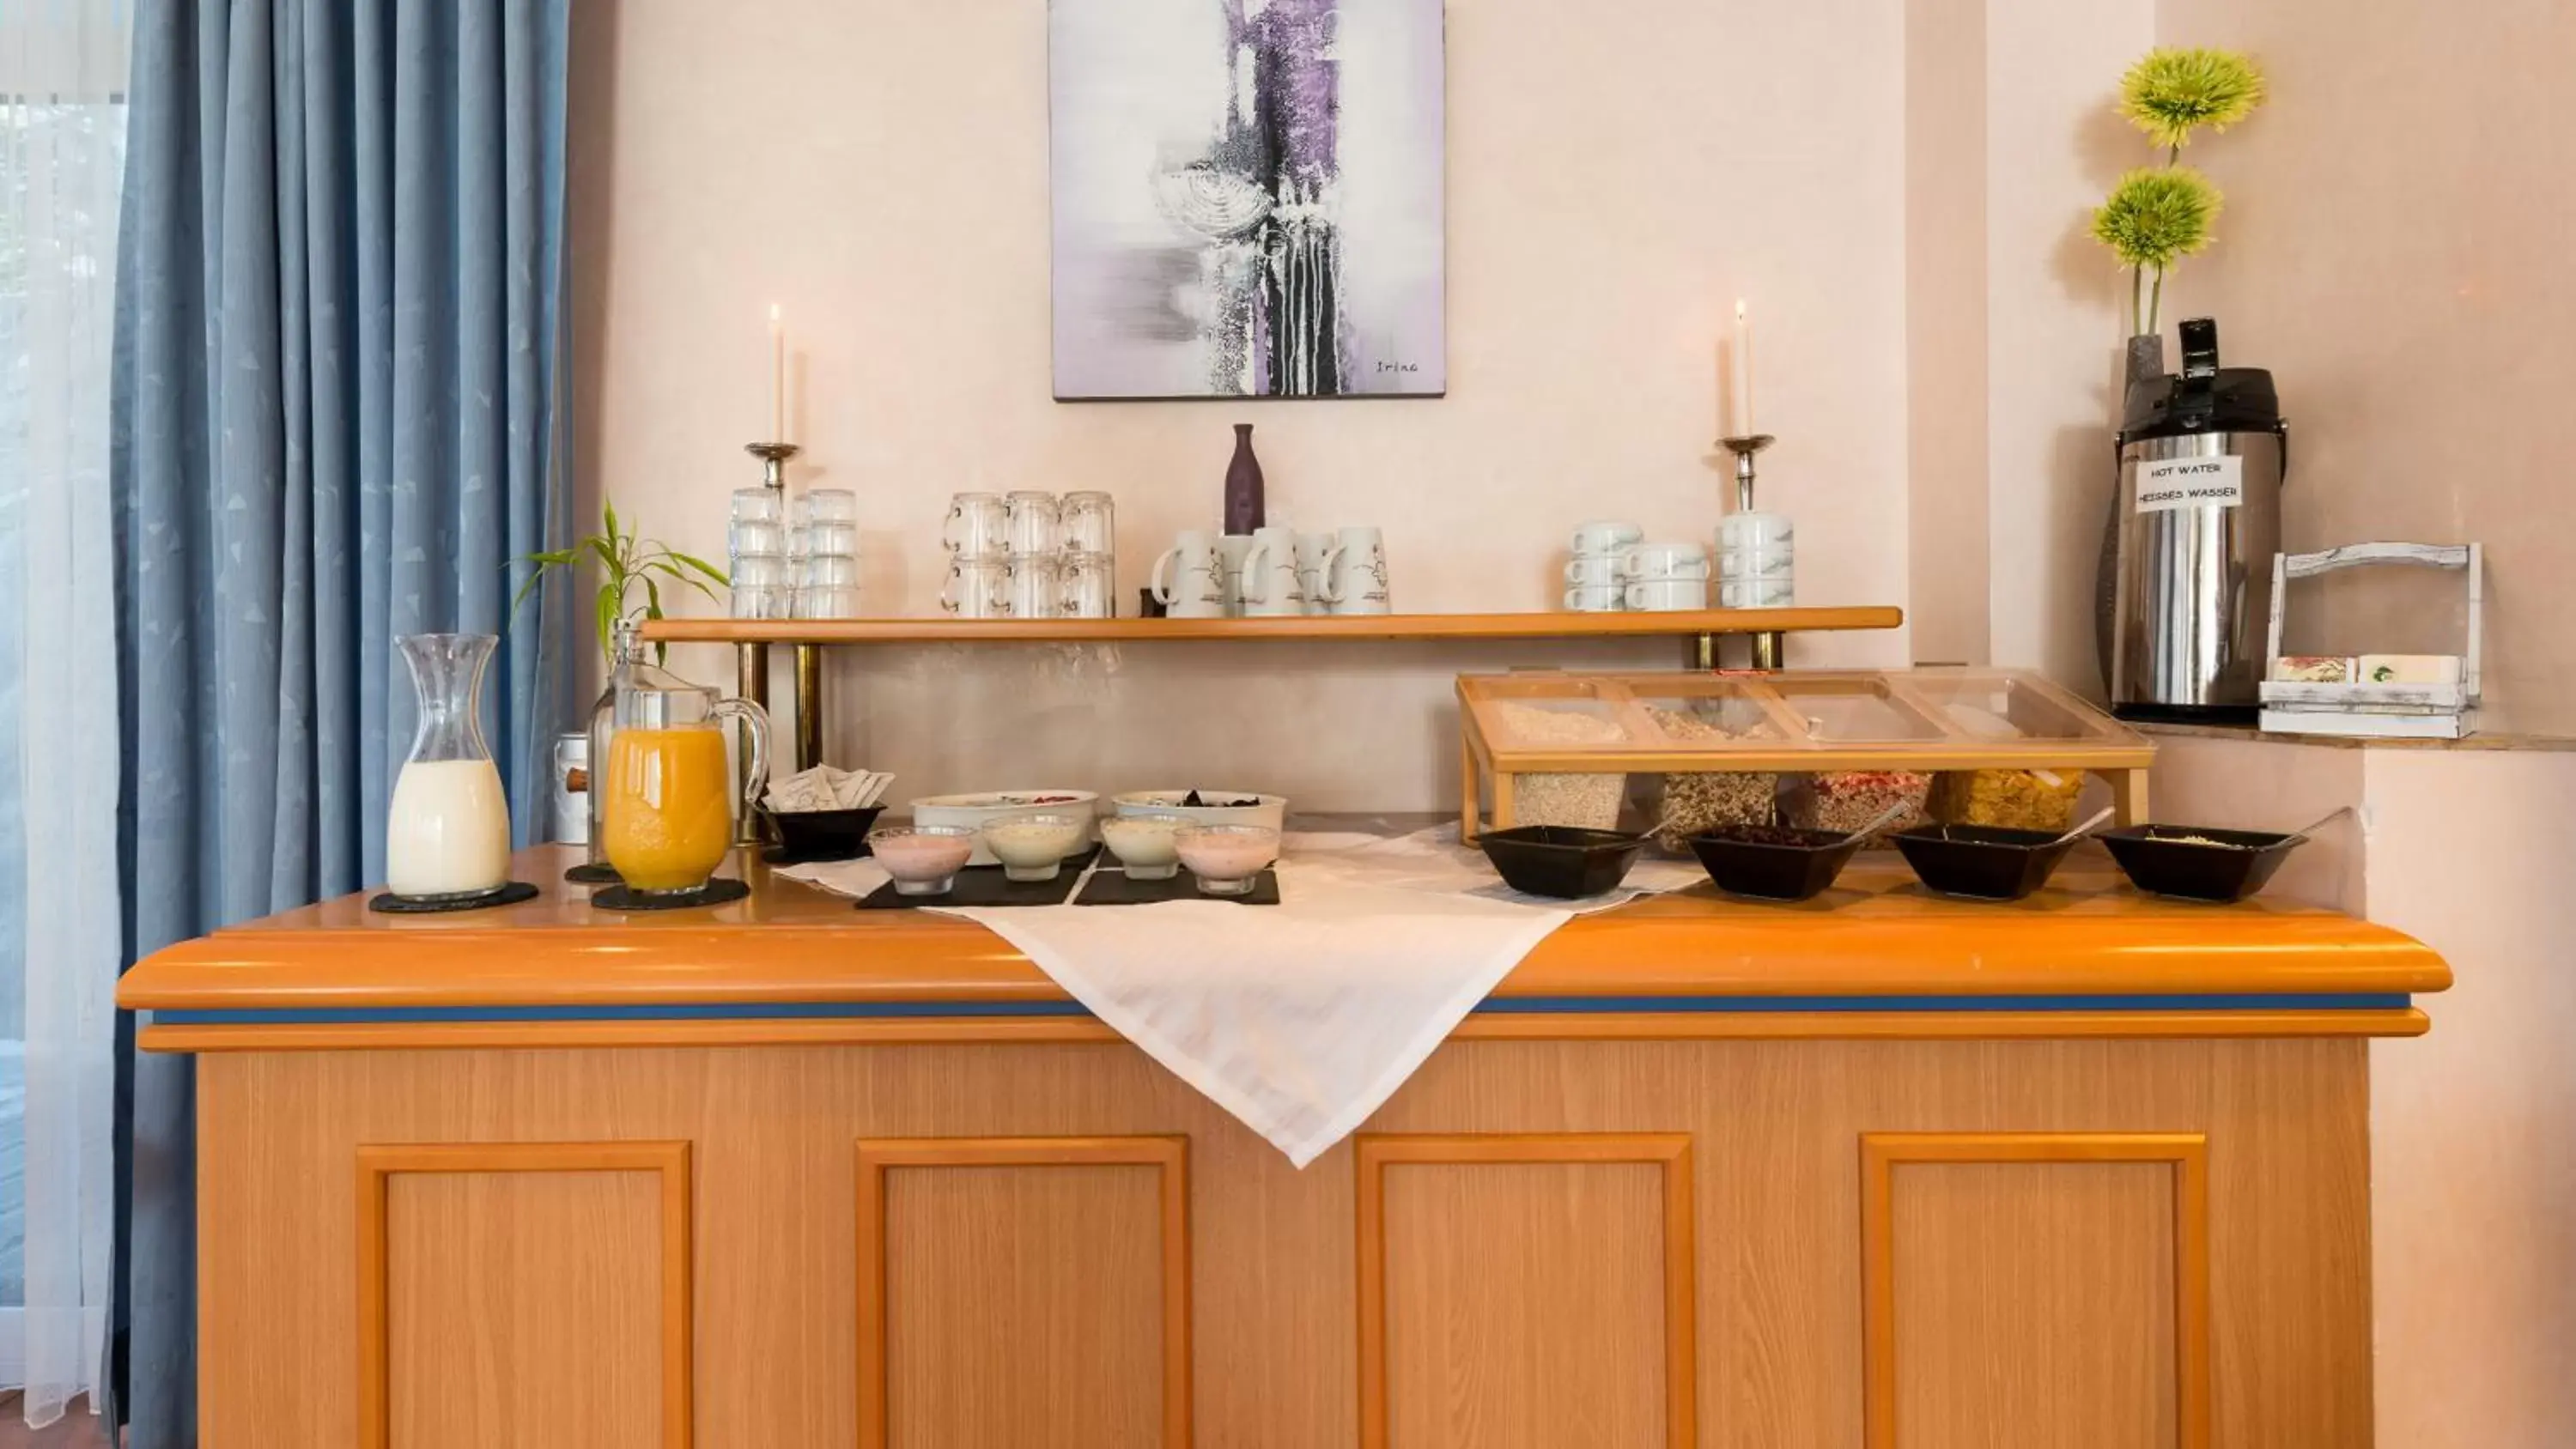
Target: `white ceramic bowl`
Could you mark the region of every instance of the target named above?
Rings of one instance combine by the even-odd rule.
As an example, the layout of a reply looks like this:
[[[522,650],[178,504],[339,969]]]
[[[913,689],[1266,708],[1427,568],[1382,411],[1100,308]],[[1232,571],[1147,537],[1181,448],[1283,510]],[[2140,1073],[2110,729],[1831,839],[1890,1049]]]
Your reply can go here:
[[[1098,798],[1096,792],[1062,789],[1034,789],[946,795],[913,800],[909,805],[915,825],[954,825],[977,831],[994,819],[1051,813],[1089,817],[1096,814]],[[985,866],[999,863],[979,837],[968,864]],[[1074,853],[1088,847],[1094,835],[1088,828]]]
[[[1055,879],[1065,858],[1080,852],[1096,820],[1089,814],[1042,813],[1004,817],[987,822],[978,832],[979,843],[1000,861],[1011,881],[1042,881]]]
[[[1193,792],[1187,789],[1134,792],[1112,796],[1115,813],[1122,815],[1174,815],[1199,824],[1265,826],[1275,831],[1283,830],[1287,798],[1244,790],[1198,788],[1200,797],[1225,800],[1258,798],[1257,806],[1189,806],[1178,803]]]

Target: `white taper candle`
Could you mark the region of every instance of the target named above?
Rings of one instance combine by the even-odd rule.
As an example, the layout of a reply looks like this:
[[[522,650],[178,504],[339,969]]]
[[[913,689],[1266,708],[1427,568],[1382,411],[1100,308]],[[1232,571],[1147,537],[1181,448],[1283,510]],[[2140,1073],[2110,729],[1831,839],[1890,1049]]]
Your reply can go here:
[[[1735,301],[1735,433],[1740,436],[1752,436],[1756,431],[1753,410],[1753,383],[1752,338],[1747,305],[1743,298]]]
[[[781,443],[786,442],[785,350],[782,306],[773,302],[768,310],[773,359],[771,395],[771,426],[766,442]]]

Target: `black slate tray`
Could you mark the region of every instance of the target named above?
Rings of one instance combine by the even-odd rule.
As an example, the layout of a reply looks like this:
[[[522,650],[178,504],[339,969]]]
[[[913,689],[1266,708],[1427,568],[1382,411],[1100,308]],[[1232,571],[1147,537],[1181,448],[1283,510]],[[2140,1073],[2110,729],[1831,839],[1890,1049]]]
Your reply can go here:
[[[867,910],[968,906],[1047,906],[1064,904],[1081,878],[1080,862],[1068,858],[1054,879],[1041,882],[1013,882],[1000,867],[973,867],[959,870],[948,893],[941,895],[899,895],[891,881],[855,903],[858,909]]]
[[[1121,871],[1105,869],[1094,873],[1072,904],[1084,906],[1132,905],[1175,900],[1198,899],[1253,905],[1280,905],[1281,899],[1275,870],[1262,870],[1249,894],[1231,896],[1211,895],[1201,892],[1192,873],[1183,867],[1173,878],[1156,881],[1131,879]]]

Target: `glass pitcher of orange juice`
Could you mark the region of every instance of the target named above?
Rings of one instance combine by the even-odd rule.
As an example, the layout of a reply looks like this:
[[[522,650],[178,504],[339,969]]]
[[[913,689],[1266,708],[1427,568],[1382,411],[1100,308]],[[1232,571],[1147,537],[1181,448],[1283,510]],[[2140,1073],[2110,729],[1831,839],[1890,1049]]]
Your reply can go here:
[[[736,802],[747,810],[765,786],[770,730],[767,713],[755,702],[729,699],[640,661],[618,683],[605,763],[594,762],[594,787],[604,790],[600,816],[606,858],[630,890],[646,894],[680,894],[704,888],[731,850]],[[727,759],[726,722],[741,721],[748,740],[748,764],[738,789]]]

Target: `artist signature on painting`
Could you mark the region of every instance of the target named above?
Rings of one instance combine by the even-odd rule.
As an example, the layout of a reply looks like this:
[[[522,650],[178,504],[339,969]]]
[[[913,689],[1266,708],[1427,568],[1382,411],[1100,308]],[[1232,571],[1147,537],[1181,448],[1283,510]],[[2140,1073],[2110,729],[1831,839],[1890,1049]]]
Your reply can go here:
[[[1378,375],[1397,374],[1418,374],[1421,370],[1421,365],[1417,362],[1403,362],[1380,360],[1375,365]]]

